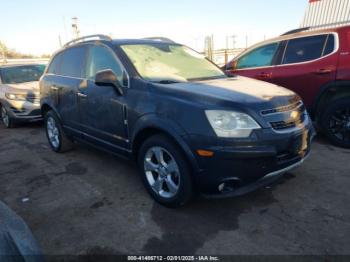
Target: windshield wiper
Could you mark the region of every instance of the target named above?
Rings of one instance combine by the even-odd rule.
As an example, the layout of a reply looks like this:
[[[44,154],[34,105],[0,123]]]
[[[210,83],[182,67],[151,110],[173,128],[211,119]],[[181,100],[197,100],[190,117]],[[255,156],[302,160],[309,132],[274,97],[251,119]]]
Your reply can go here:
[[[228,77],[225,75],[221,75],[223,76],[213,76],[209,77],[193,78],[189,79],[189,81],[205,81],[210,80],[223,79]]]
[[[172,80],[161,80],[157,81],[153,81],[153,82],[161,84],[171,84],[182,83],[180,81]]]

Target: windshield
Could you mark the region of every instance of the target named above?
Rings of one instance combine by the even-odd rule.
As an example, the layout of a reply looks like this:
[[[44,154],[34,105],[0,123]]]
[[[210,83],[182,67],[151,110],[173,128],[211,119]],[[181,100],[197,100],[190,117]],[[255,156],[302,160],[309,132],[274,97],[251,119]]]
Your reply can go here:
[[[2,82],[5,84],[16,84],[28,82],[38,81],[42,75],[45,69],[45,65],[28,65],[24,66],[7,67],[0,69]]]
[[[187,47],[175,44],[157,43],[152,44],[146,44],[126,45],[120,46],[127,55],[140,75],[146,80],[157,82],[171,83],[172,82],[184,82],[194,80],[203,80],[207,79],[225,77],[225,74],[218,68],[207,60],[206,60],[204,56]]]

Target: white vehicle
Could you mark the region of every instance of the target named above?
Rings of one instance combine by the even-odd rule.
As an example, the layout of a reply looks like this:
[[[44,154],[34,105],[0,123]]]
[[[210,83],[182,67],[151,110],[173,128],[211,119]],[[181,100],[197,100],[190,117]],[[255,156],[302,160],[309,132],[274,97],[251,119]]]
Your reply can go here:
[[[1,119],[6,128],[14,127],[17,122],[36,121],[41,119],[40,102],[40,91],[38,82],[45,69],[45,65],[41,64],[33,64],[29,65],[4,65],[0,66],[0,105]]]

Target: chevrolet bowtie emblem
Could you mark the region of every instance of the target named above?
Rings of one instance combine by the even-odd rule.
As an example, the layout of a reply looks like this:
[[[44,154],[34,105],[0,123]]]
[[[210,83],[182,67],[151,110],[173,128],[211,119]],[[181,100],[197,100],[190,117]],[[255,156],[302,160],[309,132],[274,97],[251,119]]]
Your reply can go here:
[[[289,116],[293,119],[297,119],[299,116],[299,112],[298,111],[294,111],[290,113],[292,114]]]

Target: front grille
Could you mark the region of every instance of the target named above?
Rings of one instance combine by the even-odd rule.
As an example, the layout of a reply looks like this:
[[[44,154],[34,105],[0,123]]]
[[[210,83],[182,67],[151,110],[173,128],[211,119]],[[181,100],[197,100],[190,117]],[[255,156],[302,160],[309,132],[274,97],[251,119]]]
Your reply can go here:
[[[302,101],[298,101],[298,102],[285,106],[280,107],[266,110],[261,111],[261,114],[264,116],[278,113],[292,111],[297,109],[303,106],[303,105]]]
[[[278,130],[283,130],[297,127],[298,126],[304,122],[306,118],[306,114],[304,111],[299,117],[294,120],[290,121],[284,121],[270,122],[271,125],[273,129]]]

